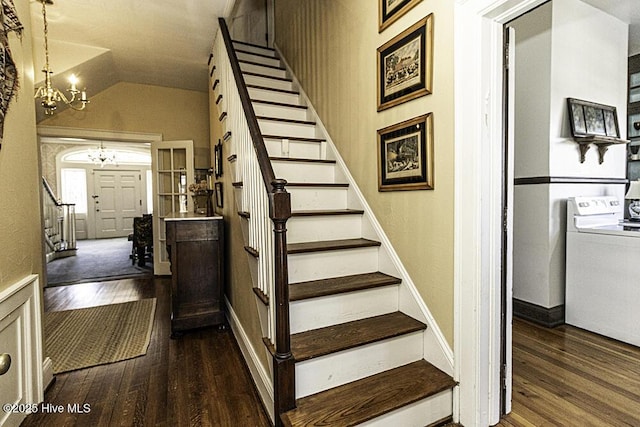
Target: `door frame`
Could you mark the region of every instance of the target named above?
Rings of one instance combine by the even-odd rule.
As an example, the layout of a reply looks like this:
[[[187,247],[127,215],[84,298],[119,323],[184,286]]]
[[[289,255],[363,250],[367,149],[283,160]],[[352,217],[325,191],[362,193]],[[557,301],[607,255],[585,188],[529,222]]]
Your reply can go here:
[[[455,379],[460,383],[454,403],[454,417],[464,425],[493,425],[500,421],[501,410],[501,362],[502,324],[501,319],[503,251],[503,131],[503,25],[548,0],[456,0],[454,7],[454,41],[455,153],[454,320]],[[510,378],[511,366],[506,367],[506,377]]]

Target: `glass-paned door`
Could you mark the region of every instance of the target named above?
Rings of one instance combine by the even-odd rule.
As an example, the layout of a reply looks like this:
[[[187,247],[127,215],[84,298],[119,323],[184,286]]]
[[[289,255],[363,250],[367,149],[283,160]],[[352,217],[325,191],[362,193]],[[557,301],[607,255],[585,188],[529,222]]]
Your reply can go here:
[[[187,193],[187,184],[194,182],[194,170],[193,141],[187,140],[183,141],[160,141],[152,143],[151,149],[152,153],[153,191],[154,196],[153,219],[154,247],[154,275],[170,275],[171,271],[166,244],[166,235],[165,218],[173,212],[184,212],[192,210],[191,201]]]

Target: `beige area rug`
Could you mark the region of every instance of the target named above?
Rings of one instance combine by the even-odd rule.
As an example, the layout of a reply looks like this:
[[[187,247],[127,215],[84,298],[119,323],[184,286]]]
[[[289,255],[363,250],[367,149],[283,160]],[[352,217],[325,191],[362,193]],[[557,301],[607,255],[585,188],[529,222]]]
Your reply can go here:
[[[124,303],[107,305],[81,309],[52,312],[45,312],[44,318],[46,355],[52,359],[54,373],[60,373],[129,359],[146,354],[152,332],[156,305],[156,298],[151,298]]]

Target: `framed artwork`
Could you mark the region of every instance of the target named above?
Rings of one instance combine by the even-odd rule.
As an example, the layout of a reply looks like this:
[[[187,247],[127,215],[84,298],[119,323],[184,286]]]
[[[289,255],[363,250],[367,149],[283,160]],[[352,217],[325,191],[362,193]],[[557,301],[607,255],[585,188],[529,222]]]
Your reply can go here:
[[[434,188],[433,175],[434,156],[433,151],[433,124],[432,113],[424,115],[378,130],[378,171],[379,191],[410,190],[428,190]]]
[[[216,182],[215,185],[215,191],[216,207],[223,209],[223,189],[222,182]]]
[[[377,49],[377,110],[381,111],[412,99],[432,93],[433,46],[432,27],[433,15],[431,14],[412,26]]]
[[[381,32],[402,16],[420,2],[422,0],[378,0],[379,6],[379,32]]]
[[[214,150],[214,172],[215,178],[220,178],[223,174],[223,157],[222,142],[219,140],[217,144],[215,145]]]
[[[568,98],[568,106],[570,118],[570,124],[573,137],[587,137],[592,136],[609,137],[615,139],[620,138],[616,107],[604,105],[572,98]]]

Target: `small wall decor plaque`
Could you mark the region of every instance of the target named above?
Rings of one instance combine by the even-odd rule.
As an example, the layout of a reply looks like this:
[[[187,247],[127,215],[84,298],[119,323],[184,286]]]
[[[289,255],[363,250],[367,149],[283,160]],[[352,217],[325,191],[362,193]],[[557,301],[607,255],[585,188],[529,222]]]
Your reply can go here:
[[[422,0],[378,0],[379,4],[379,32],[381,32],[402,16]]]

